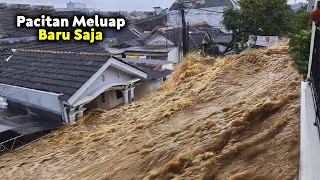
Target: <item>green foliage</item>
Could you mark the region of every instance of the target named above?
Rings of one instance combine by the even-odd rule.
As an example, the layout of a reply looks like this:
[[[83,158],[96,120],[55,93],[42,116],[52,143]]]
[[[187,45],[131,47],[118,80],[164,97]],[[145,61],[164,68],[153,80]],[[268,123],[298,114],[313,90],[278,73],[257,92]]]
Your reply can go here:
[[[239,18],[241,14],[240,11],[241,10],[236,9],[232,6],[230,6],[224,9],[223,19],[223,23],[226,28],[226,29],[231,30],[236,30],[242,27],[241,24],[241,18]]]
[[[307,75],[308,71],[308,66],[310,49],[311,33],[311,22],[310,22],[308,17],[308,13],[304,12],[296,14],[292,25],[293,27],[293,32],[289,34],[290,40],[289,47],[290,53],[294,61],[295,66],[299,72],[305,76]]]
[[[308,64],[311,34],[311,23],[309,22],[308,13],[305,12],[304,8],[295,13],[291,10],[286,0],[239,0],[240,9],[236,9],[232,7],[226,8],[223,16],[224,18],[222,23],[226,28],[228,30],[233,32],[233,49],[236,51],[240,43],[246,41],[250,34],[257,35],[273,35],[280,36],[289,34],[290,40],[290,51],[296,67],[300,73],[306,75],[308,70]]]
[[[239,0],[240,10],[232,8],[226,8],[224,11],[224,18],[223,23],[228,30],[241,32],[240,35],[246,36],[250,34],[259,35],[282,35],[287,33],[290,29],[290,24],[292,17],[293,12],[288,4],[286,0]]]
[[[241,17],[243,21],[243,25],[246,30],[252,34],[257,35],[277,35],[279,36],[287,33],[290,28],[291,16],[293,12],[290,7],[287,3],[287,0],[238,0],[239,4],[241,8]]]
[[[292,23],[292,33],[298,33],[302,30],[311,30],[312,23],[311,22],[309,19],[309,14],[306,12],[302,12],[294,14],[294,19]]]

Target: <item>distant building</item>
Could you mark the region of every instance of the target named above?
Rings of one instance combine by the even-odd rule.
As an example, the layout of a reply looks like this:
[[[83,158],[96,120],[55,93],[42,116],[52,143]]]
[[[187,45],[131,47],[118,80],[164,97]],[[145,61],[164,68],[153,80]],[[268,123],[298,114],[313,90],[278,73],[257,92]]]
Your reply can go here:
[[[304,7],[308,6],[307,5],[306,3],[298,2],[300,3],[293,4],[289,4],[290,6],[293,11],[297,11],[303,8]]]
[[[120,57],[126,58],[141,59],[145,59],[162,60],[169,61],[175,64],[179,63],[181,58],[181,54],[179,49],[179,45],[176,44],[168,39],[163,32],[156,30],[152,31],[154,32],[148,33],[144,33],[141,37],[112,46],[107,48],[109,52]]]
[[[73,2],[71,1],[67,3],[67,8],[70,9],[83,9],[87,8],[85,3]]]
[[[87,12],[91,12],[96,11],[92,8],[87,8],[86,4],[84,3],[75,2],[69,1],[67,4],[67,8],[56,8],[57,11],[76,11]]]
[[[194,4],[193,2],[189,1],[184,1],[184,5],[188,12],[186,16],[186,21],[190,23],[190,25],[202,23],[207,23],[207,24],[216,28],[220,28],[224,29],[224,26],[220,23],[223,19],[223,12],[224,8],[229,6],[233,6],[237,8],[239,7],[237,1],[233,0],[199,0]],[[174,27],[181,27],[182,22],[181,17],[181,12],[180,12],[182,4],[181,5],[182,0],[176,0],[170,8],[169,10],[168,19],[167,21],[169,26]]]
[[[308,0],[308,12],[310,12],[314,9],[315,1],[313,0]]]
[[[5,59],[0,60],[0,96],[5,98],[9,101],[26,106],[35,113],[43,114],[49,119],[61,120],[66,123],[72,122],[83,117],[83,114],[86,109],[97,108],[105,108],[109,109],[122,104],[128,104],[134,97],[134,89],[139,81],[147,78],[147,73],[132,65],[127,63],[120,59],[114,58],[104,52],[101,46],[101,53],[97,51],[96,47],[80,47],[78,43],[70,45],[62,43],[55,48],[49,45],[45,48],[45,44],[29,44],[33,49],[25,49],[28,47],[22,47],[14,52]],[[88,52],[90,48],[96,52]],[[73,46],[70,50],[69,46]]]

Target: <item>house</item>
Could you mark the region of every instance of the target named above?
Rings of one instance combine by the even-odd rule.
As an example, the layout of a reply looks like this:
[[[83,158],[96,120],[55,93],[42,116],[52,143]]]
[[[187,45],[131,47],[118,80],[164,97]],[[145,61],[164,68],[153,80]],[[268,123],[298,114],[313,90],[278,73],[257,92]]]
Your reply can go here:
[[[118,57],[136,59],[153,59],[158,60],[160,59],[172,62],[176,64],[180,62],[181,56],[180,49],[178,45],[166,38],[163,32],[156,30],[152,31],[154,32],[148,33],[144,33],[140,38],[125,42],[121,44],[107,48],[106,50],[112,54]]]
[[[134,23],[134,24],[142,33],[146,32],[150,32],[149,33],[153,31],[163,27],[167,27],[167,18],[168,18],[166,10],[158,12],[155,15],[149,16]]]
[[[148,78],[142,78],[140,82],[138,82],[136,87],[135,90],[135,98],[137,99],[141,98],[154,91],[160,87],[164,81],[166,81],[172,72],[174,67],[172,62],[163,60],[158,60],[136,59],[131,59],[121,58],[121,60],[122,60],[137,67],[142,70],[148,74]]]
[[[124,58],[137,59],[162,60],[169,61],[175,64],[177,64],[181,61],[183,53],[182,47],[183,43],[182,38],[182,28],[160,28],[162,29],[152,31],[151,33],[145,33],[139,38],[124,42],[123,43],[108,47],[106,50],[115,56]],[[219,54],[219,46],[213,42],[208,32],[201,30],[194,30],[190,28],[188,36],[189,48],[192,51],[199,51],[204,52],[210,54]],[[221,37],[222,34],[216,33],[217,36]]]
[[[198,24],[200,25],[195,25],[190,27],[190,31],[197,32],[204,32],[208,33],[208,34],[215,45],[217,45],[219,49],[219,53],[223,53],[232,41],[233,36],[232,33],[224,31],[219,28],[215,28],[206,24]]]
[[[209,54],[217,54],[218,50],[215,45],[210,36],[206,31],[199,31],[195,30],[190,27],[188,33],[188,45],[189,51],[198,51]],[[177,46],[180,47],[180,54],[184,53],[183,52],[182,48],[183,44],[182,33],[182,28],[173,28],[165,30],[165,35],[163,35],[167,38]]]
[[[134,96],[134,89],[137,83],[143,78],[147,78],[147,73],[138,68],[110,55],[106,53],[75,52],[69,51],[37,50],[29,50],[19,49],[14,52],[8,58],[0,60],[0,96],[7,99],[8,101],[27,106],[35,112],[46,114],[47,118],[60,119],[64,122],[68,123],[82,117],[84,112],[88,108],[99,107],[108,108],[112,108],[118,105],[130,103]]]
[[[104,39],[104,44],[106,48],[116,46],[120,44],[124,44],[124,43],[139,39],[140,38],[142,34],[138,28],[135,26],[131,25],[119,31],[111,29],[108,29],[104,31],[104,35],[106,36]]]
[[[237,9],[239,7],[237,1],[235,0],[200,0],[195,2],[191,1],[184,1],[176,0],[172,5],[169,10],[167,22],[170,27],[181,27],[182,25],[181,15],[181,11],[180,11],[182,7],[181,2],[184,2],[184,5],[187,10],[188,8],[188,13],[186,15],[186,21],[190,23],[190,25],[192,25],[202,23],[206,23],[213,27],[218,28],[224,29],[224,26],[220,23],[223,19],[223,9],[229,6],[233,6]]]
[[[120,105],[130,103],[135,98],[141,98],[158,88],[167,78],[171,73],[173,69],[173,63],[168,61],[162,60],[129,59],[113,57],[105,51],[104,47],[98,43],[90,44],[83,42],[43,42],[39,43],[31,37],[23,38],[12,38],[1,40],[0,53],[0,97],[5,98],[8,102],[9,107],[28,109],[34,113],[39,114],[47,119],[62,121],[68,123],[82,117],[85,110],[97,108],[110,109]]]

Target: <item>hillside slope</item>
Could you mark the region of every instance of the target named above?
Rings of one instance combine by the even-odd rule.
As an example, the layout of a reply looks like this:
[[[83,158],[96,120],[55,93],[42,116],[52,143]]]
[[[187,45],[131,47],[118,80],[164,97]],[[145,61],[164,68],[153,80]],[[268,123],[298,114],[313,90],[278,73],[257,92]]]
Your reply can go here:
[[[297,175],[299,148],[299,93],[300,77],[293,68],[287,52],[287,46],[283,44],[268,49],[256,50],[243,54],[221,59],[203,58],[196,55],[192,55],[181,63],[174,74],[161,89],[149,96],[137,101],[130,105],[109,111],[97,110],[75,125],[65,127],[46,138],[27,147],[20,149],[13,153],[0,157],[0,173],[3,179],[110,179],[209,179],[252,180],[275,179],[294,179]]]

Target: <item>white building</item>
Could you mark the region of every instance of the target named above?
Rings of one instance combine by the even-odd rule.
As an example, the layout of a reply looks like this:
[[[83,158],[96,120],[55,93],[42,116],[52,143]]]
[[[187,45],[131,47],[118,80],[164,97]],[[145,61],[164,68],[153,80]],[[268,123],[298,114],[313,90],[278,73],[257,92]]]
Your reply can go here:
[[[180,49],[180,46],[171,41],[160,31],[156,30],[148,34],[144,34],[144,36],[137,39],[120,44],[114,47],[107,48],[107,51],[113,54],[124,58],[139,59],[145,59],[164,60],[169,61],[175,64],[179,63],[182,56]]]
[[[308,12],[310,12],[314,9],[315,1],[313,0],[308,0],[308,9],[307,7]]]
[[[166,81],[168,77],[172,72],[174,69],[174,65],[172,62],[163,60],[138,59],[130,59],[122,58],[120,59],[130,64],[133,64],[148,74],[148,76],[146,79],[142,79],[137,85],[135,89],[135,96],[137,99],[141,98],[154,91],[160,87],[164,81]]]
[[[67,8],[57,8],[54,10],[61,11],[75,11],[88,12],[92,12],[96,11],[92,8],[87,8],[87,5],[84,3],[69,1],[67,4]]]
[[[85,3],[75,2],[70,1],[70,2],[67,3],[67,8],[70,9],[83,9],[87,8],[86,4]]]
[[[0,61],[0,96],[11,102],[29,107],[37,112],[47,112],[42,114],[57,120],[62,119],[66,124],[82,117],[84,112],[88,108],[93,108],[97,107],[106,108],[112,108],[121,104],[127,104],[131,102],[135,95],[134,89],[140,80],[147,77],[146,73],[138,68],[123,61],[101,53],[89,53],[50,51],[28,50],[17,50],[12,56]]]
[[[223,9],[229,6],[233,6],[237,8],[239,7],[237,2],[235,1],[237,0],[198,0],[195,5],[194,3],[190,1],[184,3],[185,9],[187,9],[188,13],[186,15],[186,21],[190,23],[190,25],[201,24],[205,23],[216,28],[220,28],[224,29],[223,24],[222,26],[221,22],[223,19]],[[172,6],[170,7],[167,22],[169,26],[174,27],[181,27],[182,22],[181,17],[181,5],[180,0],[176,0]],[[191,8],[190,10],[188,9]]]

